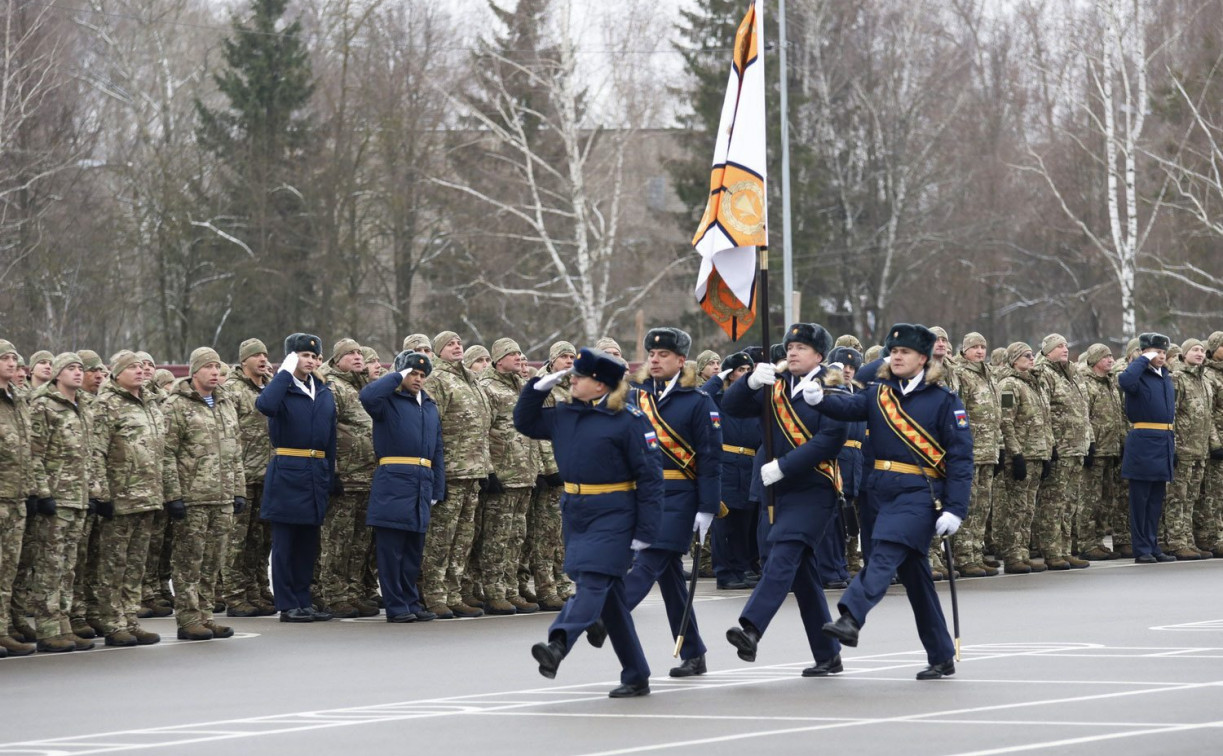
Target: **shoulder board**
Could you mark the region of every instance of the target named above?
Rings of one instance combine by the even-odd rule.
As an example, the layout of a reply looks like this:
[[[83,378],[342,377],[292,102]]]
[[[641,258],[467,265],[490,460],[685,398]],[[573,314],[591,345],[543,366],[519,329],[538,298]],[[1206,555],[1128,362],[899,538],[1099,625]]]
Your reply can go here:
[[[644,413],[635,405],[630,403],[626,403],[624,408],[632,415],[636,417],[644,417]]]

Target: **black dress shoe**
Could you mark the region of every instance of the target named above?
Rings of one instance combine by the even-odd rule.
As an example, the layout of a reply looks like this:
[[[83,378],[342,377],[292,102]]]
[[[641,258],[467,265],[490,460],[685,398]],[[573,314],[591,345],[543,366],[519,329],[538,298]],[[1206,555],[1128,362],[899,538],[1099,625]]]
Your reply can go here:
[[[705,674],[707,671],[706,663],[704,654],[697,657],[683,661],[680,665],[670,669],[669,673],[670,677],[679,678],[701,675]]]
[[[607,630],[603,621],[600,618],[587,628],[586,635],[588,641],[594,648],[602,648],[607,637]]]
[[[640,683],[632,684],[625,684],[618,687],[609,692],[609,698],[622,698],[637,697],[649,695],[650,691],[648,680]]]
[[[565,650],[563,645],[555,641],[544,642],[534,644],[531,651],[534,659],[538,662],[540,674],[549,679],[554,679],[558,668],[565,655]]]
[[[833,657],[823,662],[819,662],[813,666],[805,669],[801,672],[803,677],[820,677],[843,672],[843,666],[840,654],[838,654]]]
[[[1155,555],[1156,562],[1163,563],[1173,562],[1177,561],[1176,557],[1169,554],[1163,553]]]
[[[751,587],[749,583],[745,580],[729,580],[724,582],[718,582],[716,586],[717,589],[726,590],[743,590]]]
[[[824,634],[836,638],[845,646],[854,647],[858,646],[858,638],[860,626],[849,613],[842,613],[836,621],[823,624],[822,630]]]
[[[416,622],[417,618],[417,615],[411,612],[407,612],[387,617],[386,620],[389,623],[399,623],[403,624]]]
[[[737,650],[738,657],[742,660],[749,662],[755,662],[760,633],[754,628],[755,627],[732,627],[726,631],[726,638]]]
[[[331,620],[334,615],[329,612],[311,607],[305,610],[309,612],[315,622],[323,622]]]
[[[947,661],[929,666],[916,675],[916,680],[931,680],[938,679],[955,674],[954,659],[949,659]]]
[[[1145,554],[1134,558],[1135,563],[1148,564],[1152,564],[1157,563],[1158,560],[1153,555]]]
[[[281,610],[279,618],[280,622],[301,623],[308,623],[314,621],[313,612],[299,608],[287,610]]]
[[[827,590],[842,590],[848,587],[848,581],[841,580],[825,582],[823,587]]]
[[[416,616],[416,620],[420,622],[425,622],[434,620],[438,618],[438,615],[425,609],[418,609],[413,612]]]

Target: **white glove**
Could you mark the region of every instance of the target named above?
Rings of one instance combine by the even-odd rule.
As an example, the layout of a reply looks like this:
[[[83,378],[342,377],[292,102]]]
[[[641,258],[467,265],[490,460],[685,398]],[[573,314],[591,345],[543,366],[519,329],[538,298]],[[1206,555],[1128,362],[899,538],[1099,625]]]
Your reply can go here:
[[[719,373],[718,376],[720,380],[725,381],[729,378],[730,375],[733,371],[733,369],[728,369]]]
[[[406,368],[398,372],[401,374],[401,379],[405,379],[412,372],[413,368]]]
[[[936,533],[941,536],[950,536],[955,534],[958,530],[962,522],[961,518],[950,512],[943,512],[936,522]]]
[[[761,388],[762,386],[774,384],[776,380],[776,372],[773,364],[766,362],[762,362],[756,365],[752,373],[748,376],[747,380],[749,388],[756,390]]]
[[[559,383],[559,381],[571,372],[571,368],[564,370],[558,371],[547,375],[537,381],[534,385],[535,390],[542,392],[548,392]]]
[[[291,373],[295,372],[299,362],[299,358],[297,352],[290,352],[285,358],[278,369],[281,371],[286,371]]]
[[[1158,356],[1158,352],[1155,350],[1149,350],[1142,353],[1142,356],[1148,359],[1149,361],[1153,359]]]
[[[431,500],[431,507],[436,505],[437,504],[437,500]]]
[[[714,517],[713,513],[699,512],[695,514],[693,532],[698,533],[701,541],[703,542],[713,521]]]
[[[644,550],[650,547],[651,544],[647,543],[641,541],[636,539],[632,539],[630,546],[631,550],[637,552]]]
[[[824,397],[824,393],[821,381],[817,378],[813,379],[805,379],[800,384],[802,388],[802,395],[805,402],[811,406],[815,406],[821,403]]]
[[[764,464],[761,468],[761,476],[763,485],[769,486],[783,479],[784,475],[780,468],[779,460],[773,460]]]

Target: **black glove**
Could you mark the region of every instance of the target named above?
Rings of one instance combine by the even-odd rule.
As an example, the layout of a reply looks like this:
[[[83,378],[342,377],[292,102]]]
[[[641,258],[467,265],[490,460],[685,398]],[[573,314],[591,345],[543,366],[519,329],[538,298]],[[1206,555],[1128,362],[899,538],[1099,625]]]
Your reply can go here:
[[[1040,477],[1042,481],[1048,478],[1051,472],[1052,464],[1051,460],[1042,460],[1042,469]]]
[[[94,498],[89,498],[87,501],[87,512],[89,515],[93,515],[97,514],[97,504],[98,500]]]
[[[841,507],[842,518],[844,522],[847,534],[851,537],[857,537],[860,533],[860,524],[857,515],[855,498],[854,499],[842,500]]]
[[[1028,474],[1026,460],[1023,454],[1015,454],[1012,459],[1012,478],[1017,481],[1022,481],[1026,480]]]
[[[170,519],[176,521],[185,519],[186,515],[186,507],[183,499],[176,499],[176,500],[165,502],[163,506]]]
[[[999,448],[998,458],[993,470],[993,474],[995,477],[1003,471],[1004,467],[1004,450]]]
[[[333,474],[331,480],[329,492],[331,496],[342,496],[345,492],[343,484],[339,477]]]
[[[1052,463],[1056,463],[1059,459],[1059,455],[1057,447],[1055,445],[1052,450],[1050,461]]]
[[[245,498],[241,496],[235,496],[233,502],[233,514],[241,514],[246,509],[247,503]]]
[[[555,472],[544,476],[549,486],[553,488],[558,488],[564,485],[563,479],[559,472]]]
[[[486,480],[486,484],[483,490],[487,493],[492,494],[497,494],[505,492],[504,485],[500,482],[495,473],[490,473]]]
[[[1173,462],[1173,467],[1178,469],[1179,465],[1179,454],[1174,451]]]
[[[1096,443],[1094,441],[1089,444],[1086,456],[1084,458],[1083,464],[1084,468],[1089,468],[1093,467],[1095,458],[1097,451]]]
[[[536,480],[534,486],[535,488],[542,489],[548,487],[547,479],[545,475],[541,473],[542,474],[537,474]]]
[[[109,520],[114,518],[115,510],[113,501],[105,501],[91,498],[90,502],[93,506],[93,511],[104,519]]]
[[[27,519],[33,517],[37,510],[37,505],[38,499],[37,495],[31,494],[27,496],[25,502]]]
[[[47,497],[43,498],[38,498],[36,505],[37,513],[40,514],[49,516],[55,514],[57,510],[57,501],[52,497]]]
[[[1213,460],[1223,460],[1223,448],[1218,448],[1210,451],[1210,458]]]

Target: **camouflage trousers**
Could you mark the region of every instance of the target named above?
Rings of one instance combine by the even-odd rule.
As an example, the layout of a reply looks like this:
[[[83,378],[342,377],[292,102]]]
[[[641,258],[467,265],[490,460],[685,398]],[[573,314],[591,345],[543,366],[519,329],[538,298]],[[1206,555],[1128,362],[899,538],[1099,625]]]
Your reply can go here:
[[[75,573],[77,549],[89,514],[83,509],[72,509],[61,506],[54,515],[35,515],[33,541],[35,547],[30,586],[37,636],[40,641],[71,633],[70,614]]]
[[[25,522],[25,530],[21,545],[21,551],[17,568],[17,573],[12,585],[12,594],[10,602],[11,617],[13,621],[21,620],[33,614],[34,610],[33,604],[34,598],[31,593],[31,585],[34,560],[38,550],[35,538],[35,528],[37,517],[26,517]]]
[[[263,491],[262,483],[246,485],[247,506],[241,514],[233,515],[233,526],[229,533],[228,542],[221,570],[221,576],[223,599],[230,605],[245,601],[251,602],[259,599],[266,594],[270,595],[268,571],[271,546],[271,532],[266,523],[258,518]]]
[[[159,510],[155,515],[143,579],[142,601],[147,603],[159,598],[170,600],[174,597],[170,585],[174,530],[164,510]]]
[[[485,516],[492,494],[481,492],[478,497],[473,519],[473,532],[470,549],[460,582],[460,591],[461,601],[471,606],[479,606],[485,601],[484,580],[481,558]]]
[[[1072,554],[1073,538],[1073,527],[1079,507],[1084,506],[1081,497],[1083,485],[1083,456],[1062,455],[1058,461],[1052,463],[1049,477],[1040,487],[1033,524],[1033,543],[1040,549],[1045,560],[1064,559]]]
[[[426,606],[455,605],[461,602],[461,589],[475,536],[475,526],[479,493],[478,479],[447,481],[447,497],[432,507],[422,562],[421,595]]]
[[[517,568],[526,538],[527,514],[531,501],[532,489],[528,487],[513,487],[485,499],[478,558],[480,580],[483,598],[489,601],[518,596]]]
[[[216,589],[215,585],[232,526],[232,504],[219,505],[188,505],[185,518],[171,522],[174,544],[171,560],[171,578],[174,590],[174,605],[178,627],[184,627],[212,620],[212,607]]]
[[[354,600],[359,596],[349,593],[352,582],[351,574],[356,515],[358,511],[368,505],[369,490],[346,490],[343,494],[331,497],[320,532],[320,543],[315,572],[316,584],[312,594],[328,606]]]
[[[713,564],[712,527],[701,544],[700,564],[693,566],[699,568],[700,572],[707,575],[712,573],[713,569]],[[695,561],[697,554],[697,539],[695,533],[690,544],[689,555]]]
[[[1206,469],[1206,459],[1189,459],[1182,456],[1169,484],[1162,516],[1166,544],[1171,552],[1195,547],[1195,518],[1200,506],[1199,502],[1203,499],[1203,486]]]
[[[70,617],[73,622],[83,621],[87,617],[96,617],[97,598],[95,590],[98,549],[96,534],[96,525],[101,518],[96,515],[87,515],[84,521],[82,532],[77,548],[73,594]]]
[[[518,584],[520,593],[533,581],[536,597],[541,600],[554,597],[564,598],[572,593],[572,585],[563,571],[564,553],[560,502],[563,489],[542,484],[533,489],[527,517],[528,533],[522,553],[518,573]]]
[[[368,511],[368,496],[364,496],[355,513],[348,571],[348,584],[346,594],[350,600],[371,598],[379,593],[373,530],[366,523]]]
[[[1120,477],[1121,457],[1111,456],[1107,457],[1096,457],[1093,466],[1085,469],[1081,497],[1083,504],[1075,528],[1077,552],[1082,553],[1097,547],[1105,548],[1104,537],[1112,532],[1114,549],[1130,543],[1128,488]]]
[[[1205,549],[1223,548],[1223,461],[1208,460],[1206,473],[1205,490],[1201,521],[1201,529],[1198,530],[1195,518],[1195,535],[1198,545]]]
[[[5,613],[0,616],[4,624],[0,629],[7,636],[7,627],[11,622],[8,614],[12,603],[14,583],[16,579],[26,530],[26,511],[24,501],[0,499],[0,609]]]
[[[953,553],[957,566],[964,567],[971,565],[983,565],[985,557],[984,548],[986,523],[990,515],[995,479],[993,463],[975,464],[968,513],[961,526],[953,539]]]
[[[137,616],[141,604],[143,575],[156,512],[151,511],[115,516],[109,520],[101,519],[95,524],[94,533],[96,539],[93,594],[96,598],[96,606],[91,608],[90,620],[96,620],[107,634],[120,630],[134,630],[140,628]]]
[[[1004,480],[1003,496],[993,498],[993,534],[1002,562],[1009,563],[1029,560],[1029,549],[1038,493],[1042,483],[1040,479],[1041,460],[1027,460],[1027,477],[1021,481],[1014,480],[1012,462],[1008,456],[1002,475]]]

